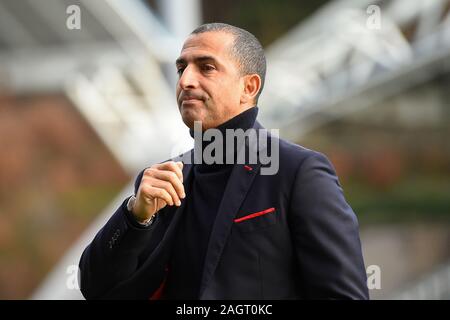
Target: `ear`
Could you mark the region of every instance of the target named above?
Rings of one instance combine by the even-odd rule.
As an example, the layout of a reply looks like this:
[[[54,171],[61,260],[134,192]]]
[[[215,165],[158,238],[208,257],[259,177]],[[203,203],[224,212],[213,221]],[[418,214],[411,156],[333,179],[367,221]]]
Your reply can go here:
[[[261,79],[259,75],[257,74],[249,74],[251,75],[246,75],[242,77],[243,81],[243,89],[241,97],[241,104],[252,104],[256,101],[256,97],[261,87]]]

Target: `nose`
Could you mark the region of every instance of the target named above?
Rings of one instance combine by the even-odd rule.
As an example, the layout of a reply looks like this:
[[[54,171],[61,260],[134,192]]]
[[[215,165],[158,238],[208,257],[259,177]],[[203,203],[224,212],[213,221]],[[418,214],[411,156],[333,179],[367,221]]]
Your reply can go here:
[[[198,86],[198,82],[196,73],[193,67],[187,66],[183,71],[179,79],[178,83],[182,90],[193,89],[197,88]]]

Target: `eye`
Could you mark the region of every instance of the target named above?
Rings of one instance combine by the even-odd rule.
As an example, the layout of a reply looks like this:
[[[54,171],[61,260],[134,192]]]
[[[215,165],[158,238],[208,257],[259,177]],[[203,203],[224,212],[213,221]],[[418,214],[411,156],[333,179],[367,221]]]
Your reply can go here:
[[[181,76],[181,75],[183,72],[185,68],[183,67],[177,67],[177,71],[176,71],[179,76]]]
[[[205,71],[212,71],[216,69],[213,65],[209,64],[206,64],[202,66],[202,70]]]

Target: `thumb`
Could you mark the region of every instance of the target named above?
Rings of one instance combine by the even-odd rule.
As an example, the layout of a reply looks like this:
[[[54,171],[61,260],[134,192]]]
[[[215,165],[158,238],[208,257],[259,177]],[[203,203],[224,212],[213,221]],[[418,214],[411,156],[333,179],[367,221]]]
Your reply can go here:
[[[182,171],[184,165],[183,162],[179,161],[180,162],[176,162],[176,163]]]

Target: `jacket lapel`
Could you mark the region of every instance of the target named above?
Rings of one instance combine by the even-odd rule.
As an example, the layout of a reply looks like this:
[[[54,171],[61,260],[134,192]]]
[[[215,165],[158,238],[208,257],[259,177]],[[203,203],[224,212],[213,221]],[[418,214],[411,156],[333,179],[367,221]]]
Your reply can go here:
[[[261,164],[258,156],[258,160],[256,164],[250,164],[246,157],[246,164],[236,164],[233,168],[228,182],[224,192],[211,233],[204,264],[203,272],[200,291],[200,300],[203,294],[215,272],[232,227],[233,221],[249,190],[255,177],[259,172]],[[239,154],[249,148],[247,140],[245,147],[239,149]],[[262,129],[261,125],[256,121],[253,129]],[[246,170],[246,166],[251,166],[252,171]]]

